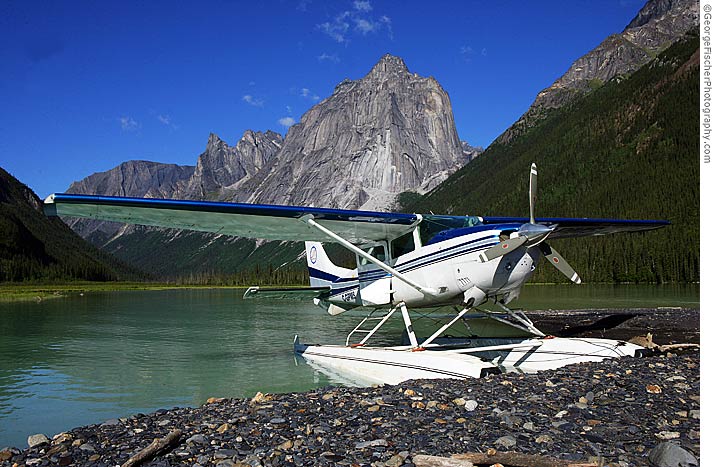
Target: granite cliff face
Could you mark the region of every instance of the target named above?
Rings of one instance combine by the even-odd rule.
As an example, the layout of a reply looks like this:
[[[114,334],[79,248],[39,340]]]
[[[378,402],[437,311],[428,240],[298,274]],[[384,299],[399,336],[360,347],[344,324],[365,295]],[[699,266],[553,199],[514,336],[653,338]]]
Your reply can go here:
[[[341,208],[388,209],[396,194],[413,189],[422,193],[432,189],[469,160],[458,138],[448,95],[434,78],[424,78],[410,72],[400,57],[385,55],[364,78],[354,81],[346,80],[339,84],[332,95],[310,109],[297,124],[291,127],[276,159],[260,171],[257,176],[241,187],[234,199],[241,201],[282,204],[325,206]]]
[[[620,34],[614,34],[605,39],[601,44],[574,62],[564,75],[538,94],[534,102],[525,114],[499,137],[498,141],[506,143],[541,119],[547,110],[562,107],[613,78],[634,72],[699,24],[699,6],[696,0],[649,0],[636,16]]]

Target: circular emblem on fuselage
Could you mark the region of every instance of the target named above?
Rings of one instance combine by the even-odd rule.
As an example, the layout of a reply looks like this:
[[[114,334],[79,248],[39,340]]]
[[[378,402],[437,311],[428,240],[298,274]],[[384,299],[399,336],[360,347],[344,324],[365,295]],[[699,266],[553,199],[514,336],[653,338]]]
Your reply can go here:
[[[315,264],[317,260],[317,250],[315,246],[312,246],[310,250],[309,257],[312,264]]]
[[[506,249],[510,246],[507,244],[503,244],[501,248]]]

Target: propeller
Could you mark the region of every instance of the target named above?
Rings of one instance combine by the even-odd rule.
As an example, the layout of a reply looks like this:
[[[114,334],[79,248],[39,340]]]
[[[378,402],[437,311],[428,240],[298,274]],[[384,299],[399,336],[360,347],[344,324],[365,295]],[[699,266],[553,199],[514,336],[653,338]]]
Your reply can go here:
[[[581,280],[579,276],[564,258],[553,248],[545,242],[539,244],[541,252],[550,263],[563,274],[576,284],[580,284]]]
[[[580,284],[581,280],[578,274],[560,254],[545,241],[554,230],[556,226],[548,226],[535,223],[535,205],[537,198],[537,165],[533,163],[530,169],[529,192],[529,204],[530,212],[529,223],[523,224],[513,236],[480,253],[480,262],[487,262],[509,253],[521,247],[529,248],[537,245],[541,252],[552,265],[574,283]]]

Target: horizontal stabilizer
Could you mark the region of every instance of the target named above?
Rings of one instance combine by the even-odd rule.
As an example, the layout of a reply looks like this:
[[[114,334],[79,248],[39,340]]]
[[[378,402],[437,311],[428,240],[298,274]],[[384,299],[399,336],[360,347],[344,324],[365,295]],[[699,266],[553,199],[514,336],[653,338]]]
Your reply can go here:
[[[250,286],[243,295],[243,299],[262,299],[285,300],[304,300],[310,298],[320,298],[327,294],[332,289],[328,287],[266,287]]]

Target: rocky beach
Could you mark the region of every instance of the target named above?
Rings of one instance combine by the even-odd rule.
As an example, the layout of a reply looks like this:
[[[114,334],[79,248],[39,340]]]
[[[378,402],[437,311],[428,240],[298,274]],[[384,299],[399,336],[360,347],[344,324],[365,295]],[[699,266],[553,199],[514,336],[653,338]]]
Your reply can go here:
[[[649,465],[695,465],[700,445],[699,351],[693,349],[660,351],[644,358],[625,358],[571,366],[535,374],[499,374],[476,380],[426,380],[369,388],[330,387],[304,393],[258,394],[255,398],[237,399],[213,398],[199,408],[176,408],[105,421],[100,424],[76,428],[48,439],[43,434],[29,438],[29,449],[8,448],[0,451],[0,466],[88,465],[99,466],[122,465],[158,438],[165,438],[169,445],[148,459],[143,465],[234,466],[335,465],[410,466],[428,462],[421,455],[444,456],[476,452],[508,452],[546,457],[562,464],[622,466]],[[642,325],[664,337],[659,343],[697,342],[697,310],[654,310],[611,311],[592,311],[572,320],[574,335],[601,333],[608,338]],[[569,327],[558,314],[533,317],[560,332]]]

